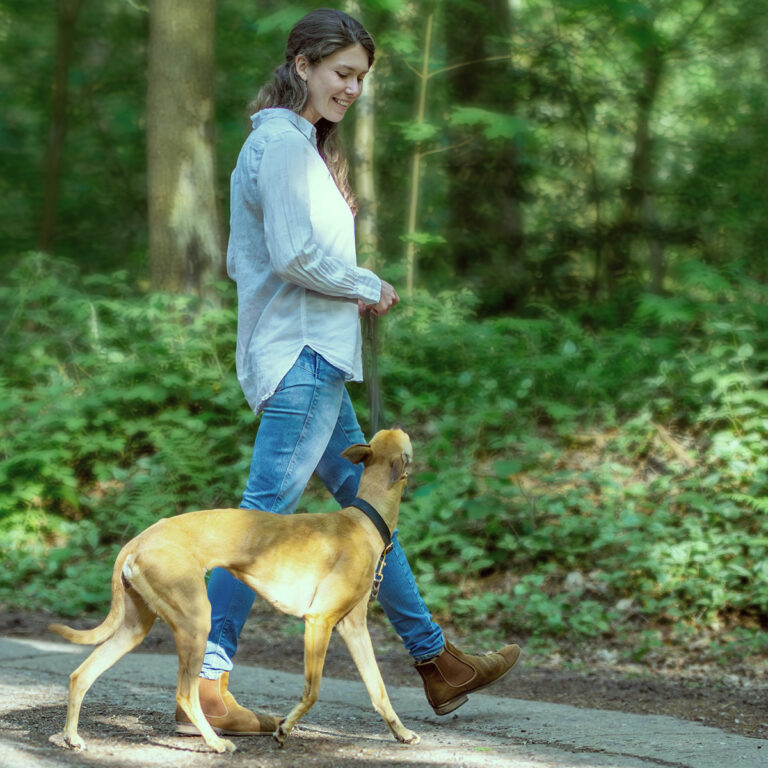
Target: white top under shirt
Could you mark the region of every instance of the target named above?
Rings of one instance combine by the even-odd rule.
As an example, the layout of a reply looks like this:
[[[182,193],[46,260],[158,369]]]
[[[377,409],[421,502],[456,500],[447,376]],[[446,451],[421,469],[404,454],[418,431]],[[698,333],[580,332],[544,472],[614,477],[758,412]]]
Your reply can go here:
[[[289,109],[274,108],[262,110],[252,116],[253,129],[243,145],[231,178],[231,212],[227,262],[228,275],[238,284],[238,324],[236,357],[237,375],[245,395],[254,412],[259,412],[306,345],[345,373],[347,380],[362,381],[361,340],[358,299],[369,305],[380,301],[381,282],[373,272],[356,266],[354,217],[317,150],[315,126]]]

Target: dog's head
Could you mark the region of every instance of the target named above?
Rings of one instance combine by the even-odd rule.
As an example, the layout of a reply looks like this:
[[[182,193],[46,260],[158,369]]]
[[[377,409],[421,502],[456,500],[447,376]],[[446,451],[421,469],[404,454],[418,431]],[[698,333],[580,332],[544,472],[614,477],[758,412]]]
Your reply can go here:
[[[399,428],[378,431],[369,444],[357,444],[349,447],[341,455],[354,463],[363,463],[366,468],[380,462],[386,462],[389,466],[389,473],[390,487],[401,480],[406,480],[408,476],[408,470],[413,458],[413,450],[409,436]]]

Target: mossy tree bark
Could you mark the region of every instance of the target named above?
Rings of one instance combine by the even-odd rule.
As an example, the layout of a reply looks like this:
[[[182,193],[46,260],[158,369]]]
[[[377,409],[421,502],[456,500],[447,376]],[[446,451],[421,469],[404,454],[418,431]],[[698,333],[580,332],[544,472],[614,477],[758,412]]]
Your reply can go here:
[[[152,287],[157,290],[204,295],[210,280],[223,270],[224,250],[215,187],[214,120],[214,48],[215,0],[201,0],[191,3],[180,0],[153,0],[150,4],[147,109],[149,252]]]

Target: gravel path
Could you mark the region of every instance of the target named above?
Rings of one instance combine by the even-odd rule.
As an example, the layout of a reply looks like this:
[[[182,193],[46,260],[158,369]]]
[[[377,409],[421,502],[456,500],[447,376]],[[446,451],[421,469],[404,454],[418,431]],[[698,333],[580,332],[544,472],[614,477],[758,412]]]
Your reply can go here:
[[[131,653],[96,683],[85,699],[80,729],[89,749],[80,753],[62,749],[59,732],[65,717],[67,676],[90,650],[60,642],[16,637],[0,639],[0,765],[10,768],[64,768],[98,766],[126,768],[154,766],[252,768],[283,766],[342,768],[359,765],[386,766],[514,766],[518,768],[648,768],[668,765],[677,768],[755,768],[768,764],[768,741],[662,715],[643,715],[513,698],[498,686],[489,690],[492,695],[475,695],[454,715],[438,719],[426,705],[420,688],[399,685],[383,671],[394,706],[404,723],[422,736],[422,743],[411,747],[398,744],[375,713],[360,680],[336,678],[330,670],[324,678],[319,700],[282,750],[269,738],[239,739],[236,753],[221,756],[209,752],[200,740],[175,736],[172,720],[176,657],[165,653]],[[232,689],[244,705],[277,714],[285,713],[299,697],[304,682],[298,672],[239,664],[232,680]],[[335,646],[330,667],[340,664]]]

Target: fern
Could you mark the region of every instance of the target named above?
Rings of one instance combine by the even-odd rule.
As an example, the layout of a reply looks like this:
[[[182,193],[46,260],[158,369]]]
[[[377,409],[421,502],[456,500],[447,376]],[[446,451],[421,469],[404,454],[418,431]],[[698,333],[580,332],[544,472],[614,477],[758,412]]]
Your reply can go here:
[[[725,494],[725,498],[735,501],[739,504],[747,506],[757,512],[764,514],[768,514],[768,496],[764,497],[756,497],[748,494],[740,493],[732,493],[728,494]]]

